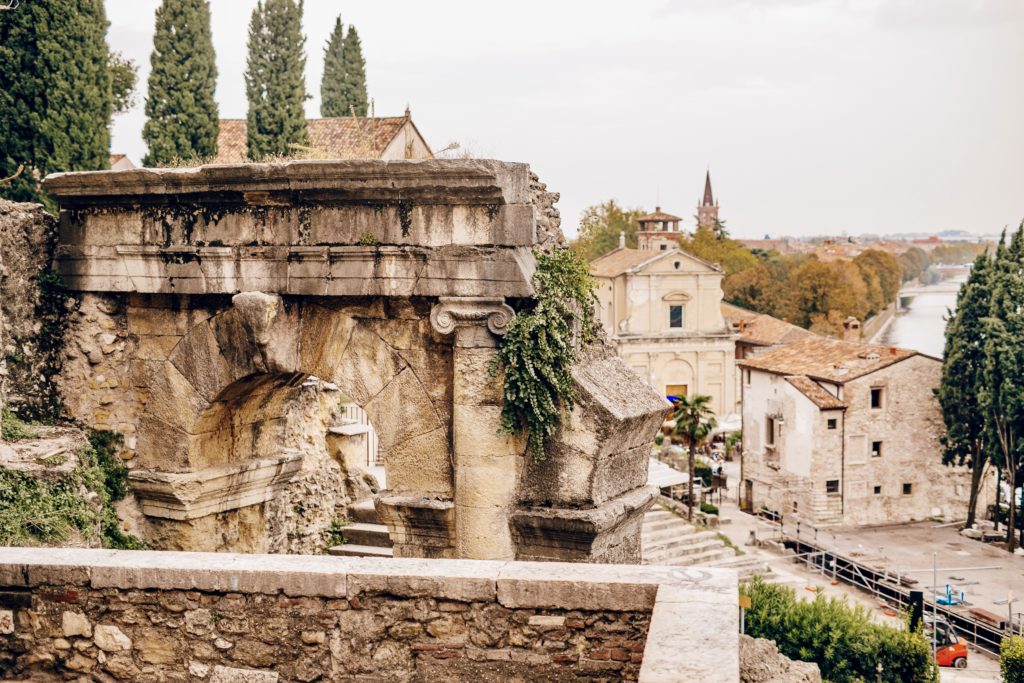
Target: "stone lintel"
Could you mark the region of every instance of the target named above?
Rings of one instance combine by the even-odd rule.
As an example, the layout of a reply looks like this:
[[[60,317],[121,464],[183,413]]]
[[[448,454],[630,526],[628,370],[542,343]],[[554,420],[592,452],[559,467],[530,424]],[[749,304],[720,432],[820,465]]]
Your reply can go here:
[[[281,488],[297,475],[302,466],[302,454],[292,450],[282,457],[247,461],[236,466],[203,470],[191,473],[169,473],[136,469],[129,476],[133,492],[138,497],[143,513],[151,517],[179,520],[190,520],[271,500]]]
[[[161,200],[178,203],[181,195],[189,195],[188,202],[196,202],[203,194],[222,201],[225,197],[236,196],[249,204],[280,205],[282,193],[286,204],[293,203],[295,194],[324,199],[365,200],[369,199],[424,200],[440,201],[456,198],[503,204],[525,204],[530,202],[530,173],[528,164],[490,160],[428,160],[414,161],[350,160],[307,160],[281,163],[254,163],[159,169],[140,168],[121,171],[72,172],[52,174],[44,180],[45,190],[63,206],[101,202],[134,203]]]
[[[639,536],[639,525],[645,512],[652,504],[658,494],[657,487],[649,486],[632,490],[598,506],[586,509],[539,507],[522,508],[512,513],[512,524],[515,534],[518,559],[545,560],[639,562],[639,543],[631,543],[631,536]],[[622,544],[622,551],[614,550]]]

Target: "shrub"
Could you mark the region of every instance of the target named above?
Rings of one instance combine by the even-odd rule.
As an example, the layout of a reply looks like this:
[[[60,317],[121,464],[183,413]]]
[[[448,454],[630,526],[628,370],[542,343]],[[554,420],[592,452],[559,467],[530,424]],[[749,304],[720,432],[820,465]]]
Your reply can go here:
[[[700,502],[700,511],[706,514],[712,514],[716,515],[719,514],[719,508],[712,504],[705,502]]]
[[[1012,636],[1003,640],[1000,647],[1000,669],[1004,683],[1024,683],[1024,637],[1018,636]]]
[[[0,440],[11,442],[20,440],[32,437],[32,431],[13,413],[5,407],[0,410]]]
[[[938,683],[939,677],[928,642],[920,631],[912,632],[874,623],[868,610],[861,606],[848,604],[845,600],[817,596],[812,602],[798,600],[793,589],[764,583],[759,577],[742,587],[742,591],[751,598],[751,607],[746,616],[747,635],[774,640],[782,654],[792,659],[815,662],[820,667],[822,678],[837,683],[855,683],[866,680],[896,683]],[[879,663],[883,666],[880,678],[876,667]]]
[[[703,487],[711,486],[712,480],[712,469],[711,465],[698,459],[695,463],[695,479],[701,480]]]

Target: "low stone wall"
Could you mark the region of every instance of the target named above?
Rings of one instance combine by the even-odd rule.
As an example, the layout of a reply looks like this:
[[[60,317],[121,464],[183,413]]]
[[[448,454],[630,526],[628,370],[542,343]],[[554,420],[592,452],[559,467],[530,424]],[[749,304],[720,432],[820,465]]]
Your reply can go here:
[[[737,574],[729,570],[489,561],[340,558],[335,557],[0,548],[0,677],[38,680],[63,680],[70,674],[105,681],[252,681],[542,681],[607,680],[738,682]]]

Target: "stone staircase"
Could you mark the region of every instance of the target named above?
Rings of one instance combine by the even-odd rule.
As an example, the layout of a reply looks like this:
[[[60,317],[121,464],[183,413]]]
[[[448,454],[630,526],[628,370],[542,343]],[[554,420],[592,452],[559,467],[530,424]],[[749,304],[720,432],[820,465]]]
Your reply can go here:
[[[812,493],[811,506],[811,513],[817,527],[824,527],[840,525],[842,522],[842,498],[836,495],[829,495],[823,492],[816,491]]]
[[[372,499],[367,499],[349,506],[348,512],[352,522],[341,530],[345,543],[327,549],[329,554],[338,556],[361,557],[393,557],[392,542],[386,526],[381,524]]]
[[[765,563],[754,557],[736,555],[735,551],[720,540],[715,532],[699,530],[681,518],[666,510],[656,508],[646,513],[642,527],[642,564],[681,566],[698,565],[702,566],[735,569],[742,581],[757,574],[764,574],[766,570]]]

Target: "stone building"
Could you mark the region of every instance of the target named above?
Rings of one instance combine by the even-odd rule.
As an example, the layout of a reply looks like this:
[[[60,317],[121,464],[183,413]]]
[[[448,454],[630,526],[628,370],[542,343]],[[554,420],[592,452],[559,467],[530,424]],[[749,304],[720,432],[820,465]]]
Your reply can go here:
[[[706,174],[706,181],[703,195],[698,203],[697,210],[697,220],[699,226],[715,227],[719,221],[719,204],[713,195],[709,169]]]
[[[433,153],[411,118],[411,113],[408,108],[402,117],[334,117],[307,119],[310,151],[305,155],[298,149],[295,155],[324,159],[356,159],[411,160],[432,158]],[[218,152],[212,163],[223,164],[243,163],[249,161],[247,153],[247,123],[245,119],[221,119],[219,123]]]
[[[665,395],[703,394],[711,396],[715,412],[724,416],[738,411],[735,389],[735,335],[724,319],[721,310],[723,270],[719,267],[678,249],[680,218],[661,212],[659,206],[657,211],[641,218],[640,244],[646,248],[632,249],[622,246],[592,262],[592,272],[597,280],[598,314],[620,356],[659,392]]]
[[[940,516],[950,521],[965,518],[970,474],[965,469],[942,466],[940,438],[944,430],[940,407],[932,391],[940,382],[941,360],[910,350],[855,343],[813,336],[740,360],[744,424],[741,499],[744,508],[767,510],[817,526],[895,523]]]

